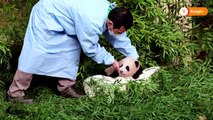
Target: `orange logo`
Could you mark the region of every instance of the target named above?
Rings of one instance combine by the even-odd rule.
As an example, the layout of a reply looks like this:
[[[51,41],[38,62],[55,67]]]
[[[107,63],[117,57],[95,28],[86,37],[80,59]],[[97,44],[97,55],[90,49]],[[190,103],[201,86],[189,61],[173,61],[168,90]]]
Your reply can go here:
[[[208,9],[205,7],[182,7],[179,12],[181,14],[179,15],[186,16],[206,16],[208,13]]]

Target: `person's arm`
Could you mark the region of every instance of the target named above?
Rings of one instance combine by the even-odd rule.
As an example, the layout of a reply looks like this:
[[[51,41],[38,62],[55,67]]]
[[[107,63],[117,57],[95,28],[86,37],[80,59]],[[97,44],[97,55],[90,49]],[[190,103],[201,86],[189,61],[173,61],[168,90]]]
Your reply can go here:
[[[106,30],[104,33],[104,34],[106,37],[106,38],[112,46],[125,56],[127,57],[131,57],[135,59],[138,59],[139,56],[135,47],[135,46],[132,45],[130,40],[127,36],[126,32],[125,32],[122,34],[118,36],[120,37],[116,38],[114,37],[109,35],[108,31]]]
[[[99,42],[98,44],[99,38],[99,36],[97,30],[93,27],[95,26],[89,25],[91,26],[85,26],[88,24],[77,24],[76,29],[76,33],[83,51],[87,56],[91,58],[95,61],[100,64],[111,65],[115,60],[113,56],[108,52],[107,52],[105,48],[100,46]]]
[[[115,70],[119,72],[119,64],[109,52],[107,52],[105,48],[100,46],[99,42],[98,44],[99,37],[97,33],[91,29],[83,29],[82,25],[80,28],[80,26],[76,28],[76,30],[77,36],[81,45],[83,51],[87,56],[91,58],[95,61],[100,64],[111,65],[113,66]]]

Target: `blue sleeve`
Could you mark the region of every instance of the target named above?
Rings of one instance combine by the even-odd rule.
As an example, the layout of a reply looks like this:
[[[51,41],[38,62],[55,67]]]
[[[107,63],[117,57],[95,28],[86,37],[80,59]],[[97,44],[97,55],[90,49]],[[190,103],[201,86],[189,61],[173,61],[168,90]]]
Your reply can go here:
[[[139,56],[136,49],[131,43],[130,39],[127,36],[126,32],[122,33],[124,34],[118,35],[120,36],[116,38],[114,37],[109,35],[108,31],[106,30],[104,33],[104,34],[106,37],[106,38],[112,46],[125,56],[127,57],[131,57],[137,59],[138,59]]]
[[[76,33],[78,38],[83,51],[87,56],[91,58],[95,61],[100,64],[111,65],[114,61],[114,57],[108,52],[107,52],[105,48],[100,46],[99,42],[98,44],[99,39],[99,35],[96,30],[90,25],[89,27],[84,25],[87,25],[85,24],[77,24],[76,29]]]

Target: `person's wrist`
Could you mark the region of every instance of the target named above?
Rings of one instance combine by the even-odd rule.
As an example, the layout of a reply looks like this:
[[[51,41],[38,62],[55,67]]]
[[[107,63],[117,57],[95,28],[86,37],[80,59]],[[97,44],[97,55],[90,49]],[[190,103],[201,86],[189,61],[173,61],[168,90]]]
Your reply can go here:
[[[115,59],[112,64],[113,66],[114,68],[117,62]]]
[[[119,71],[119,62],[118,64],[117,60],[115,60],[112,65],[115,70],[118,71]]]
[[[112,63],[113,65],[116,61],[114,58],[112,61]]]

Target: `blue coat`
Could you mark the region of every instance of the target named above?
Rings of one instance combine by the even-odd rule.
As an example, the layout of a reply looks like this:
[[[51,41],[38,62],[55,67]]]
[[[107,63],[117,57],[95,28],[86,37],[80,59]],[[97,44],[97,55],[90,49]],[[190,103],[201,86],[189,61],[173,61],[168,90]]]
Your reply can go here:
[[[106,25],[108,10],[110,3],[106,0],[40,0],[32,9],[28,25],[25,36],[24,41],[23,47],[19,58],[19,62],[18,69],[24,72],[35,74],[66,78],[76,80],[76,78],[79,66],[80,53],[82,49],[85,54],[96,62],[100,64],[110,65],[114,61],[114,57],[103,47],[98,43],[100,35],[104,34],[109,42],[119,51],[126,56],[130,56],[135,58],[139,58],[137,52],[134,46],[133,47],[130,40],[124,32],[119,38],[114,38],[108,34],[108,29],[107,31]]]

